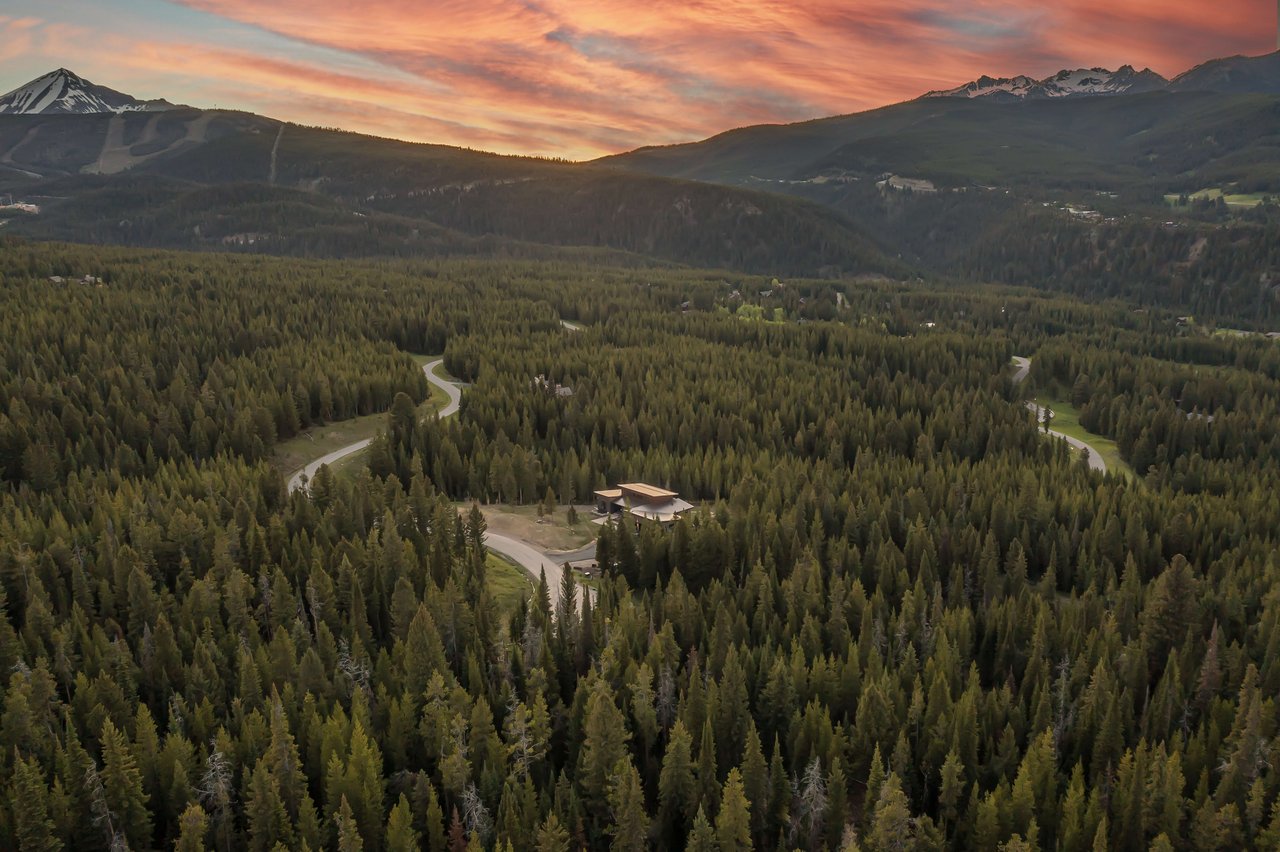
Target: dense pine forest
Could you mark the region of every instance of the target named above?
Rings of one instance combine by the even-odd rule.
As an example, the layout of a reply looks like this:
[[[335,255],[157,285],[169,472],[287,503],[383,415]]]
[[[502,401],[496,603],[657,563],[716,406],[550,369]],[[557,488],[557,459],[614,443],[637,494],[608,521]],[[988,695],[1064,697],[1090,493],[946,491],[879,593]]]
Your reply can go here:
[[[362,850],[779,849],[1235,850],[1280,848],[1280,434],[1280,341],[1216,334],[1158,310],[999,287],[952,288],[921,282],[775,280],[731,273],[527,260],[328,261],[10,242],[0,243],[0,776],[0,849]],[[665,484],[700,506],[670,528],[602,527],[595,595],[575,609],[573,575],[558,589],[537,582],[519,607],[500,607],[490,586],[479,504],[584,503],[595,489],[626,479]],[[340,475],[323,468],[308,491],[289,492],[271,451],[310,425],[387,412],[364,468]],[[1102,474],[1041,430],[1022,402],[1032,394],[1074,405],[1084,429],[1115,441],[1123,465]],[[430,390],[412,355],[437,355],[466,386],[456,418],[415,415]],[[1012,355],[1034,359],[1025,384],[1012,381]],[[569,397],[546,392],[537,375],[574,388]]]

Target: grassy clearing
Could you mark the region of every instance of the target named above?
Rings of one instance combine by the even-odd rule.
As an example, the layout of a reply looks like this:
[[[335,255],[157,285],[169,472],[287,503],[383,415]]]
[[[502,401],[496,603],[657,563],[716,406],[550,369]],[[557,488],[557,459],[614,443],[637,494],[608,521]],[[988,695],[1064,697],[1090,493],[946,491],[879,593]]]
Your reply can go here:
[[[313,427],[288,440],[277,444],[274,459],[277,469],[287,475],[297,470],[313,459],[356,442],[374,437],[386,424],[386,413],[383,412]],[[443,408],[449,401],[445,392],[433,384],[429,384],[430,394],[419,407],[419,414],[423,416]],[[367,454],[363,451],[343,459],[332,467],[334,472],[351,471],[362,465]],[[413,361],[421,366],[440,356],[412,355]]]
[[[330,465],[330,469],[335,477],[354,480],[360,471],[367,469],[368,450],[366,449],[347,456]]]
[[[539,522],[537,507],[495,504],[481,507],[489,529],[494,532],[524,541],[545,552],[570,551],[581,547],[596,539],[600,528],[590,523],[592,516],[591,507],[577,506],[578,523],[571,526],[568,522],[567,507],[557,507],[554,513]],[[470,508],[471,503],[458,503],[459,510],[465,511]]]
[[[500,611],[505,615],[509,615],[517,609],[521,601],[531,596],[534,589],[530,578],[519,566],[489,551],[486,557],[486,583],[498,604]]]
[[[278,443],[275,452],[275,465],[284,473],[291,473],[315,458],[374,435],[384,425],[386,417],[384,412],[313,427],[288,440]]]
[[[1206,188],[1189,195],[1190,200],[1194,201],[1203,200],[1215,200],[1221,197],[1229,207],[1250,208],[1256,207],[1263,203],[1270,196],[1259,193],[1230,193],[1218,188]],[[1175,207],[1180,199],[1180,194],[1165,194],[1165,202]]]
[[[1101,455],[1109,471],[1120,473],[1131,481],[1136,480],[1136,475],[1132,469],[1123,459],[1115,441],[1107,437],[1090,432],[1079,423],[1079,410],[1066,401],[1037,399],[1037,403],[1051,409],[1054,413],[1051,428],[1056,431],[1089,444]]]

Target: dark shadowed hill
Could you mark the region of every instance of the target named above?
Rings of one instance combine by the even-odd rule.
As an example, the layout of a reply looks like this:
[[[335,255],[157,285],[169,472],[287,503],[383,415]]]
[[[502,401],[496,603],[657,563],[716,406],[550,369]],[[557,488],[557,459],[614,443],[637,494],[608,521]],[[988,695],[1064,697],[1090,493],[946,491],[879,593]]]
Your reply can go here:
[[[249,114],[183,109],[160,112],[123,114],[0,116],[0,191],[41,207],[39,215],[15,217],[9,230],[36,236],[196,248],[217,247],[327,255],[475,253],[478,239],[490,250],[496,241],[618,251],[674,262],[772,273],[839,274],[893,273],[899,269],[840,214],[810,202],[773,194],[549,160],[501,156],[445,146],[416,144],[286,124]]]
[[[1064,290],[1092,297],[1108,295],[1271,319],[1280,315],[1280,211],[1272,201],[1280,196],[1280,94],[1163,90],[1130,95],[1026,100],[945,97],[925,98],[864,113],[794,124],[746,127],[691,144],[642,149],[598,162],[622,170],[766,190],[812,200],[843,214],[893,255],[938,274]],[[1265,89],[1273,57],[1212,63],[1181,77],[1177,88],[1198,89],[1220,84]]]

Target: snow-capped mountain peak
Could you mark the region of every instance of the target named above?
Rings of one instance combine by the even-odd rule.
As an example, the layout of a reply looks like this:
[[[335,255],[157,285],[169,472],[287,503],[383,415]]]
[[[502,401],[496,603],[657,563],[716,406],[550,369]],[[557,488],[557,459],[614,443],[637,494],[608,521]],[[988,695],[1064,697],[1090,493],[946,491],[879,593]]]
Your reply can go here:
[[[165,100],[142,101],[117,91],[93,83],[64,68],[59,68],[9,92],[0,98],[0,114],[74,114],[113,113],[170,109],[174,106]]]
[[[924,97],[973,98],[991,98],[1003,101],[1131,94],[1164,89],[1169,85],[1167,80],[1149,69],[1138,71],[1127,65],[1115,71],[1102,68],[1065,69],[1050,77],[1039,80],[1026,76],[1007,78],[982,77],[965,85],[952,89],[929,92]]]

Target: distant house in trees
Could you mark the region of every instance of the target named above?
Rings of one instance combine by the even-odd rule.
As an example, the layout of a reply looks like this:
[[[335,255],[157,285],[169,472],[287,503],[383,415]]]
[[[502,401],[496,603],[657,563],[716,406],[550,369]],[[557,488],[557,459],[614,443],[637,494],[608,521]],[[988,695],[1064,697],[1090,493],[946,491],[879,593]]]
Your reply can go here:
[[[568,398],[574,395],[573,387],[550,381],[545,375],[539,374],[533,381],[533,386],[541,390],[558,398]]]
[[[600,575],[598,562],[594,560],[587,560],[579,563],[574,563],[567,561],[561,566],[566,570],[575,570],[587,578],[596,578]]]
[[[602,523],[612,518],[619,518],[626,515],[634,520],[638,528],[643,523],[655,523],[665,527],[670,526],[684,514],[694,508],[692,504],[680,498],[677,492],[642,483],[626,483],[611,489],[595,491],[596,514],[601,516],[598,522]]]

